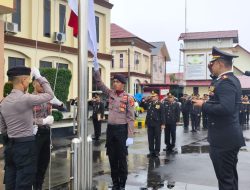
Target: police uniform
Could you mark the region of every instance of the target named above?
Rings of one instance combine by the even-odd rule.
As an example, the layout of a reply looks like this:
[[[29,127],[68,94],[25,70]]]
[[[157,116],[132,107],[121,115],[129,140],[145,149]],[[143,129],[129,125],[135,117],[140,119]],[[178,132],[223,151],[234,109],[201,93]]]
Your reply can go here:
[[[158,100],[156,101],[151,101],[146,104],[148,104],[147,108],[148,107],[146,118],[146,122],[148,135],[149,151],[149,157],[155,156],[159,156],[160,149],[161,143],[161,125],[164,125],[165,123],[165,119],[164,108],[160,101]],[[151,97],[152,96],[159,96],[155,93],[152,93]]]
[[[239,112],[241,97],[241,86],[239,80],[235,77],[233,73],[229,71],[230,72],[223,73],[213,82],[212,91],[210,95],[210,100],[203,104],[202,109],[204,112],[208,114],[208,140],[210,144],[210,156],[214,166],[215,171],[219,184],[219,190],[238,190],[238,178],[237,171],[236,167],[238,159],[237,157],[240,147],[245,146],[242,130],[239,124]],[[223,59],[227,61],[232,62],[232,60],[235,56],[221,51],[214,47],[212,51],[213,58],[211,62],[215,61],[218,59]]]
[[[0,122],[1,132],[7,134],[8,140],[5,145],[4,150],[5,170],[4,181],[5,185],[5,189],[26,190],[31,190],[33,182],[36,172],[36,154],[35,137],[33,133],[33,106],[41,104],[48,101],[54,97],[53,92],[48,82],[45,78],[41,77],[36,80],[41,84],[43,88],[45,93],[37,95],[28,94],[20,90],[14,88],[8,96],[1,101],[0,110],[1,114],[0,118]],[[8,70],[7,75],[11,78],[18,76],[26,75],[30,75],[30,68],[24,67],[16,67]]]
[[[186,97],[182,97],[181,100],[181,109],[183,117],[184,128],[186,128],[186,130],[189,126],[189,120],[190,112],[192,105],[190,100],[186,99]]]
[[[202,117],[203,129],[207,129],[208,121],[208,116],[203,110],[202,113]],[[208,100],[208,95],[206,94],[204,94],[203,100],[206,101]]]
[[[101,102],[96,101],[92,101],[93,110],[92,121],[93,119],[94,131],[94,136],[95,136],[94,140],[99,140],[99,138],[101,134],[101,122],[102,122],[101,120],[104,116],[104,106],[103,102],[99,101]]]
[[[200,108],[196,106],[192,105],[190,112],[191,118],[192,132],[197,132],[198,128],[199,130],[199,125],[201,112],[201,108]]]
[[[165,126],[166,126],[164,130],[165,134],[165,137],[166,151],[173,151],[171,150],[175,147],[176,137],[176,123],[179,122],[180,118],[180,108],[177,102],[172,102],[172,103],[164,99],[163,104],[165,116]],[[172,94],[167,97],[172,98]]]
[[[127,93],[125,91],[117,92],[106,87],[106,86],[101,80],[99,71],[95,71],[95,77],[96,83],[102,92],[109,96],[109,108],[108,125],[106,134],[107,136],[106,142],[107,154],[109,158],[109,161],[111,169],[111,175],[113,183],[113,189],[125,189],[126,182],[128,173],[127,158],[128,150],[127,152],[126,142],[128,135],[128,129],[132,134],[134,126],[134,99]],[[125,85],[126,79],[123,75],[117,74],[113,77]]]

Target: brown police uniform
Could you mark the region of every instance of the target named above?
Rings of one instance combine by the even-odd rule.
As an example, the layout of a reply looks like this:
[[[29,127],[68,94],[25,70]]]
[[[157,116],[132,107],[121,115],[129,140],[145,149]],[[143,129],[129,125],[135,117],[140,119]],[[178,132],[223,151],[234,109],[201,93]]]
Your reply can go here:
[[[106,145],[107,151],[107,155],[109,156],[109,160],[111,168],[111,175],[113,183],[113,189],[125,188],[125,184],[127,179],[128,170],[127,165],[127,161],[126,157],[128,153],[127,151],[126,142],[128,135],[128,130],[133,131],[134,123],[134,99],[128,93],[124,92],[118,94],[115,90],[112,90],[106,87],[106,85],[102,82],[101,77],[99,71],[95,71],[95,78],[97,86],[106,94],[109,96],[109,111],[107,133]],[[125,78],[119,75],[118,74],[117,78],[120,82],[125,83]]]

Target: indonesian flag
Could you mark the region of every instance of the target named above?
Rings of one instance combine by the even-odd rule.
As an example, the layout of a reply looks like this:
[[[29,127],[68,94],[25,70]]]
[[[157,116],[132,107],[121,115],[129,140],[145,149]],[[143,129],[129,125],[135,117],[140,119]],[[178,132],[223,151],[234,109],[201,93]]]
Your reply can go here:
[[[92,53],[94,57],[93,58],[94,68],[95,70],[99,70],[99,66],[97,56],[97,48],[96,29],[95,13],[94,8],[94,0],[87,0],[89,1],[88,4],[88,50]],[[68,0],[68,3],[71,10],[70,18],[68,23],[68,27],[69,26],[73,28],[73,34],[76,38],[78,34],[78,0]]]

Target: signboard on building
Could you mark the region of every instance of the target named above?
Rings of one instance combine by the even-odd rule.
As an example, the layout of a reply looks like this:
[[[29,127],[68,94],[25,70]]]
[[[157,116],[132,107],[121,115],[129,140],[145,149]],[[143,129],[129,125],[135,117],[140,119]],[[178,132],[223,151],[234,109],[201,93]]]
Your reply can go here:
[[[206,54],[189,54],[184,58],[186,59],[185,70],[185,80],[206,80],[207,78],[207,65]]]

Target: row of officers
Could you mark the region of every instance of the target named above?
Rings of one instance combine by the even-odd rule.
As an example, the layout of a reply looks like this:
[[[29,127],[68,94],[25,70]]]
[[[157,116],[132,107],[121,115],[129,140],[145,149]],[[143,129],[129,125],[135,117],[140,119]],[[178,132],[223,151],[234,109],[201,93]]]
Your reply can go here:
[[[161,131],[164,130],[165,143],[167,152],[172,152],[175,146],[176,138],[176,127],[180,119],[180,112],[182,112],[184,127],[184,129],[189,129],[190,119],[192,128],[191,132],[197,132],[197,130],[200,130],[201,120],[202,122],[203,129],[208,129],[208,115],[199,107],[193,105],[192,102],[193,101],[201,99],[209,102],[209,94],[204,94],[202,98],[198,95],[194,95],[190,96],[185,94],[180,98],[180,102],[170,93],[166,94],[168,95],[160,101],[158,93],[152,92],[151,96],[147,97],[145,100],[144,105],[147,109],[146,123],[148,128],[148,132],[149,152],[148,157],[158,157],[159,155],[161,143]],[[247,94],[241,98],[242,101],[240,105],[239,118],[241,126],[249,123],[249,117],[250,105]]]

